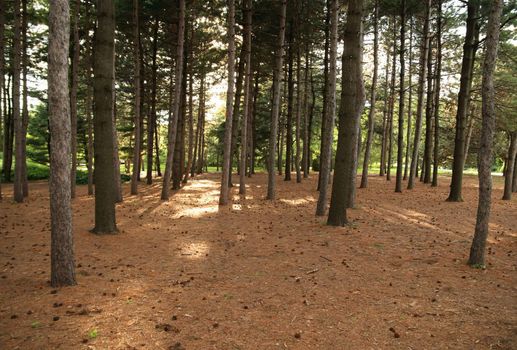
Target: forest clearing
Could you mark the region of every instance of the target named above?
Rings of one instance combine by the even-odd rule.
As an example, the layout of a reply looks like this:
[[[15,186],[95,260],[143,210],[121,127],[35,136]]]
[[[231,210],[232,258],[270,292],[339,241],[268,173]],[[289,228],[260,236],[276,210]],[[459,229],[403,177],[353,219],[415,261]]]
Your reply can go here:
[[[495,0],[0,0],[0,345],[0,350],[81,349],[115,350],[270,349],[517,349],[517,1]]]
[[[321,218],[314,217],[313,209],[317,196],[314,173],[303,186],[279,180],[280,201],[265,201],[265,173],[250,178],[247,199],[240,198],[235,187],[232,192],[233,206],[218,207],[219,174],[204,174],[175,193],[169,202],[158,201],[159,183],[142,187],[140,194],[117,205],[119,235],[92,236],[93,199],[87,196],[86,186],[79,186],[73,206],[78,286],[61,289],[49,288],[49,247],[48,188],[45,182],[34,184],[31,198],[19,208],[0,202],[2,241],[0,299],[0,343],[6,349],[367,349],[429,349],[444,343],[451,349],[513,349],[517,341],[516,285],[517,219],[517,205],[516,201],[494,201],[486,270],[472,269],[465,264],[475,219],[476,177],[467,176],[464,187],[465,203],[443,202],[447,194],[446,180],[437,190],[418,185],[410,195],[395,194],[383,177],[370,177],[370,188],[359,190],[357,208],[349,212],[354,225],[344,228],[326,226]],[[493,194],[498,198],[502,195],[502,183],[496,180]]]

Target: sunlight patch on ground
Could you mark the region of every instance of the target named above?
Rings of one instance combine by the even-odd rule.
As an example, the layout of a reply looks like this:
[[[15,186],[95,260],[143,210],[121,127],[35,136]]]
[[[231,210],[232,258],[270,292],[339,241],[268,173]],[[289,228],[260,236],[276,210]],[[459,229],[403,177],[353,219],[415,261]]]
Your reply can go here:
[[[175,215],[175,217],[185,217],[198,218],[208,214],[215,213],[219,212],[218,211],[218,205],[210,205],[212,206],[191,207],[182,209],[178,211]]]
[[[185,257],[191,259],[197,259],[205,257],[209,250],[209,246],[206,242],[200,241],[202,242],[194,242],[188,243],[182,246],[180,250],[180,255],[181,257]]]
[[[290,205],[301,205],[313,202],[315,201],[315,199],[311,197],[305,197],[307,198],[289,199],[279,199],[279,201]]]

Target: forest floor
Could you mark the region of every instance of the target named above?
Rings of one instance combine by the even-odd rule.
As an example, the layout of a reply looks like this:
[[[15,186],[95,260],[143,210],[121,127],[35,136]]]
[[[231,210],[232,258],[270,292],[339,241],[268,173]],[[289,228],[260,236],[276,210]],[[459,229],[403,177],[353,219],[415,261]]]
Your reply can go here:
[[[94,199],[86,195],[86,186],[80,186],[73,207],[78,286],[56,289],[49,287],[50,232],[47,182],[30,183],[30,197],[25,204],[13,204],[9,190],[4,186],[5,199],[0,204],[0,349],[392,349],[517,349],[517,199],[502,202],[502,183],[500,178],[495,181],[486,270],[470,268],[466,263],[475,222],[477,203],[477,178],[466,176],[463,203],[446,203],[449,179],[443,176],[437,189],[418,183],[415,190],[394,193],[394,183],[375,176],[370,177],[368,190],[358,190],[357,208],[348,212],[353,223],[346,227],[326,227],[324,218],[314,217],[317,174],[299,184],[278,180],[278,200],[273,203],[265,200],[267,176],[260,173],[249,180],[247,199],[237,196],[238,187],[233,188],[233,206],[218,208],[219,174],[207,174],[196,178],[166,202],[159,201],[160,183],[140,186],[140,196],[128,196],[129,184],[124,185],[125,201],[117,206],[118,235],[97,236],[89,232],[93,225]]]

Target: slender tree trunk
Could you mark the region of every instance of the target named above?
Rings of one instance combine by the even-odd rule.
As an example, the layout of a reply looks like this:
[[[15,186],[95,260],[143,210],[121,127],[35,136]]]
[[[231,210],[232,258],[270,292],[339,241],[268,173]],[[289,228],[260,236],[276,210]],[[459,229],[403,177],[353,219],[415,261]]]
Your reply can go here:
[[[465,164],[467,159],[470,146],[470,143],[472,135],[475,118],[475,104],[471,104],[470,107],[470,113],[469,111],[470,116],[468,116],[468,123],[465,141],[464,150],[464,159],[463,164]]]
[[[131,194],[135,196],[138,192],[138,175],[140,171],[140,145],[141,141],[140,136],[140,101],[141,97],[140,94],[141,90],[140,85],[140,42],[140,37],[139,4],[139,0],[133,0],[133,41],[134,75],[133,79],[134,89],[134,138],[133,161],[133,166],[131,182]]]
[[[352,190],[350,186],[354,186],[354,160],[357,150],[357,138],[358,126],[364,105],[364,88],[362,82],[362,22],[363,0],[349,0],[347,14],[347,21],[345,25],[343,58],[342,87],[339,116],[339,130],[330,208],[327,224],[334,226],[344,226],[347,222],[346,210],[349,198],[349,194]]]
[[[79,60],[80,51],[79,42],[79,22],[80,0],[74,0],[73,21],[73,37],[71,75],[70,106],[71,105],[70,111],[71,125],[71,197],[76,198],[76,184],[77,162],[77,100],[78,82]]]
[[[300,42],[298,41],[296,45],[297,51],[297,59],[296,78],[297,82],[296,95],[296,118],[295,122],[296,124],[295,139],[296,147],[295,160],[296,182],[299,183],[302,181],[301,166],[301,122],[302,104],[301,71],[301,57]]]
[[[489,219],[491,207],[492,180],[491,173],[491,168],[493,161],[493,145],[495,129],[495,104],[494,73],[497,56],[500,28],[500,21],[503,5],[502,0],[493,0],[490,7],[490,11],[488,19],[485,48],[485,55],[483,65],[482,84],[481,88],[482,92],[482,125],[478,158],[479,190],[479,198],[475,231],[470,253],[468,264],[472,266],[485,266],[485,247],[489,231]]]
[[[396,182],[395,192],[402,192],[403,163],[404,141],[404,113],[405,95],[404,91],[405,67],[405,41],[406,1],[402,0],[401,5],[401,14],[400,37],[400,48],[399,52],[400,58],[399,99],[398,122],[398,126],[397,159]]]
[[[146,182],[148,185],[152,184],[153,155],[153,150],[154,136],[156,120],[156,107],[157,73],[157,57],[159,21],[156,17],[153,27],[153,38],[152,55],[151,78],[151,104],[150,102],[151,111],[148,115],[147,132],[147,169]]]
[[[304,82],[303,108],[304,114],[304,135],[302,164],[303,172],[304,172],[303,177],[307,179],[309,174],[310,158],[310,140],[309,113],[308,97],[309,87],[309,81],[310,61],[309,56],[310,54],[309,43],[306,44],[305,57]]]
[[[244,45],[242,45],[239,56],[239,61],[237,74],[236,79],[235,88],[235,100],[233,105],[232,120],[232,128],[231,149],[230,168],[229,183],[229,187],[233,187],[232,176],[233,162],[234,156],[237,161],[237,170],[239,171],[240,159],[237,144],[239,125],[240,111],[244,78],[245,60],[245,53]]]
[[[281,108],[279,124],[278,141],[278,176],[283,174],[282,166],[283,168],[283,160],[284,138],[284,131],[286,130],[287,110],[286,106],[287,96],[287,90],[288,92],[287,83],[288,82],[287,75],[287,69],[284,69],[284,74],[283,87],[282,92],[283,96],[280,109]]]
[[[410,142],[411,134],[412,109],[412,63],[413,55],[412,51],[413,47],[412,43],[413,35],[413,18],[411,15],[410,22],[409,49],[408,81],[408,114],[406,142],[406,149],[404,167],[404,171],[403,180],[407,180],[409,165]]]
[[[434,98],[434,142],[433,165],[432,187],[437,187],[438,185],[439,140],[439,135],[440,95],[441,75],[442,53],[442,14],[442,1],[438,0],[437,5],[437,27],[436,38],[437,42],[436,55],[436,64]]]
[[[114,111],[114,96],[113,92],[114,72],[115,17],[113,0],[98,1],[97,14],[97,27],[94,46],[95,56],[93,69],[94,73],[94,130],[95,138],[94,142],[95,162],[95,226],[92,231],[99,234],[104,233],[113,233],[117,232],[115,213],[116,190],[114,165],[113,158],[115,145],[113,125]]]
[[[0,0],[0,100],[2,99],[4,90],[4,47],[5,13],[5,5],[4,0]],[[3,118],[4,122],[3,129],[4,134],[3,155],[3,166],[5,166],[6,158],[6,142],[8,138],[7,136],[9,132],[8,126],[5,122],[4,115],[6,108],[5,103],[1,103],[0,106],[0,124]],[[0,201],[2,198],[2,189],[1,185],[2,177],[0,173]],[[1,101],[5,102],[5,100]]]
[[[21,21],[20,0],[15,0],[14,3],[13,44],[13,54],[12,52],[13,62],[12,106],[15,135],[15,166],[14,187],[13,191],[14,195],[14,200],[19,203],[23,202],[23,155],[23,147],[22,143],[23,125],[22,117],[20,109],[20,86],[21,64]]]
[[[51,286],[55,287],[76,284],[75,277],[75,268],[73,246],[73,234],[70,183],[70,165],[69,160],[70,148],[71,126],[69,114],[68,73],[68,56],[70,27],[69,2],[65,0],[51,0],[49,12],[48,82],[49,114],[51,134],[51,169],[49,181],[50,197],[51,232]]]
[[[294,93],[293,65],[294,63],[293,50],[294,52],[294,27],[292,19],[289,25],[288,48],[288,66],[287,99],[287,112],[286,135],[286,151],[285,172],[284,181],[291,181],[292,161],[293,154],[292,151],[293,141],[292,128]]]
[[[465,156],[465,130],[467,115],[469,108],[472,79],[476,51],[478,43],[479,26],[478,22],[480,1],[475,0],[468,0],[467,7],[466,34],[463,49],[463,54],[460,83],[457,106],[453,165],[452,166],[452,175],[449,196],[446,201],[459,202],[463,201],[462,196],[462,184]]]
[[[430,48],[428,52],[428,58],[427,63],[428,67],[427,72],[427,87],[426,110],[426,128],[424,150],[424,155],[423,178],[423,182],[427,184],[431,182],[432,154],[433,130],[433,111],[434,89],[434,83],[432,59],[432,39],[430,42]]]
[[[228,16],[227,29],[228,51],[228,83],[226,107],[226,119],[224,141],[224,148],[221,187],[219,201],[219,205],[228,205],[229,189],[229,184],[231,173],[231,160],[232,156],[231,152],[233,115],[232,103],[234,98],[235,70],[235,0],[228,0]]]
[[[159,132],[159,126],[157,120],[157,118],[155,118],[154,127],[154,137],[155,165],[155,170],[156,172],[158,177],[162,177],[160,161]]]
[[[86,43],[86,73],[85,71],[87,85],[86,89],[85,104],[85,111],[87,127],[87,133],[88,137],[87,144],[87,156],[88,190],[88,195],[94,195],[94,173],[93,169],[94,147],[93,126],[92,113],[92,67],[93,63],[92,46],[92,41],[88,36]],[[92,29],[90,27],[91,23],[88,21],[88,29]]]
[[[280,95],[281,75],[282,73],[285,33],[287,0],[281,0],[280,19],[278,39],[275,58],[273,81],[273,96],[271,124],[269,143],[268,168],[268,182],[267,199],[272,200],[276,199],[276,190],[275,173],[274,168],[276,151],[278,124],[280,105]]]
[[[360,188],[366,188],[368,181],[368,171],[370,156],[371,146],[373,141],[374,133],[375,112],[378,69],[378,15],[379,17],[378,1],[376,0],[375,4],[373,24],[374,30],[374,40],[373,57],[374,61],[372,82],[370,94],[370,107],[368,117],[368,133],[363,162],[362,176],[361,181]]]
[[[383,124],[382,131],[383,129],[381,145],[380,163],[380,167],[379,176],[384,176],[386,173],[386,155],[388,143],[388,131],[389,123],[388,125],[389,95],[389,90],[390,62],[389,51],[386,54],[385,74],[384,87],[383,116]]]
[[[316,211],[316,216],[321,216],[325,215],[327,204],[327,196],[331,167],[332,143],[335,117],[336,113],[336,71],[338,32],[338,23],[339,13],[338,0],[330,0],[330,30],[329,53],[329,62],[328,77],[326,81],[327,87],[324,89],[327,94],[325,100],[328,104],[325,109],[326,114],[324,116],[326,128],[323,137],[327,139],[321,144],[326,147],[321,150],[320,177],[321,181]]]
[[[179,18],[177,36],[177,45],[175,73],[175,96],[173,106],[173,113],[170,114],[168,125],[167,154],[166,165],[163,180],[161,199],[164,200],[168,200],[170,192],[170,183],[172,174],[173,158],[174,154],[180,107],[181,102],[183,66],[185,21],[185,0],[179,0]]]
[[[429,23],[431,0],[426,0],[426,4],[422,37],[422,43],[420,55],[420,67],[417,94],[417,107],[415,125],[415,129],[411,162],[410,175],[408,181],[408,185],[407,189],[413,189],[415,177],[417,176],[417,170],[419,158],[419,151],[421,134],[424,96],[424,91],[425,79],[427,72],[427,62],[429,47]]]
[[[22,40],[23,38],[22,47],[22,65],[23,79],[22,98],[23,103],[22,112],[22,137],[21,141],[22,157],[22,192],[24,197],[28,197],[29,192],[28,185],[27,156],[26,150],[27,142],[27,133],[29,117],[28,104],[28,91],[27,78],[29,63],[27,48],[28,50],[28,40],[27,36],[28,22],[27,0],[22,0]]]
[[[246,169],[247,144],[248,136],[248,122],[250,118],[250,104],[251,82],[251,57],[252,43],[251,39],[252,11],[252,0],[245,0],[244,4],[243,15],[245,19],[244,28],[244,39],[243,46],[245,49],[245,79],[244,96],[243,115],[241,129],[241,146],[240,169],[240,179],[239,194],[246,195],[246,189],[245,185]]]
[[[188,149],[187,164],[185,174],[183,179],[183,183],[187,183],[190,175],[192,171],[193,162],[194,144],[194,114],[193,107],[194,109],[193,98],[193,79],[194,81],[193,73],[192,64],[187,64],[188,76],[188,88],[189,90],[188,94],[189,98],[188,102],[189,108],[189,116],[188,125],[189,129],[188,138]],[[189,42],[190,43],[189,50],[190,61],[193,62],[193,45],[194,47],[193,38],[193,29],[191,29],[191,36]]]
[[[517,132],[515,131],[510,133],[510,142],[508,152],[507,165],[505,175],[505,180],[504,193],[502,199],[505,200],[511,200],[512,196],[512,190],[514,178],[514,172],[515,172],[514,168],[516,160],[517,150]]]
[[[113,87],[113,108],[112,117],[113,129],[112,127],[113,135],[113,157],[114,179],[115,202],[119,203],[123,201],[122,188],[121,184],[120,163],[118,141],[117,122],[116,124],[117,114],[116,96],[115,83],[115,74],[113,74],[113,78],[112,83]],[[115,50],[113,50],[113,72],[115,72]]]
[[[322,96],[323,96],[322,113],[321,131],[320,140],[320,149],[319,170],[317,190],[321,191],[322,173],[321,169],[324,160],[323,157],[324,150],[326,150],[328,146],[326,145],[327,139],[325,135],[328,135],[327,127],[326,122],[327,122],[326,117],[328,115],[326,110],[329,103],[326,99],[328,95],[327,87],[328,89],[329,69],[330,41],[330,35],[331,27],[330,29],[331,13],[331,0],[326,0],[326,8],[325,31],[324,61],[324,76]],[[333,129],[331,132],[333,133]],[[330,148],[332,148],[331,144]]]
[[[393,21],[393,45],[392,68],[391,74],[390,93],[390,98],[388,114],[388,156],[387,163],[386,180],[391,182],[391,172],[393,157],[393,127],[394,113],[395,95],[396,73],[396,56],[397,51],[396,30],[396,19],[394,16]]]

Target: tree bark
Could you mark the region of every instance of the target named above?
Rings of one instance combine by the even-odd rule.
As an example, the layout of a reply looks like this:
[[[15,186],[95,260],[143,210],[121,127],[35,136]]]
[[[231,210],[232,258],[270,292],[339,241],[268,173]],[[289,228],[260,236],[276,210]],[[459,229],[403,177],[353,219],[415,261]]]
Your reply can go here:
[[[280,105],[280,90],[283,61],[284,44],[285,36],[286,14],[287,0],[282,0],[281,5],[279,31],[275,59],[273,79],[273,98],[269,144],[268,167],[268,180],[267,199],[272,200],[276,199],[276,191],[275,172],[274,168],[275,164],[276,147],[277,141],[278,124]]]
[[[153,154],[154,135],[156,128],[156,104],[157,82],[157,59],[158,41],[159,19],[155,18],[153,29],[152,63],[151,70],[151,104],[150,102],[151,111],[148,115],[147,132],[147,169],[146,182],[148,185],[152,184]]]
[[[20,108],[20,86],[21,64],[21,21],[20,0],[14,0],[13,45],[13,51],[12,55],[13,59],[12,63],[13,67],[12,100],[12,107],[15,135],[15,166],[14,185],[13,192],[15,202],[22,203],[24,198],[23,193],[23,146],[22,142],[23,134],[23,123]]]
[[[69,114],[70,109],[68,89],[68,56],[70,27],[69,2],[65,0],[51,0],[49,11],[48,83],[49,113],[51,136],[51,169],[49,181],[51,226],[51,286],[56,287],[76,284],[75,277],[75,268],[73,246],[73,233],[70,182],[70,170],[71,166],[69,161],[70,149],[71,125]]]
[[[172,174],[173,160],[180,109],[182,88],[183,61],[185,22],[185,0],[179,0],[179,16],[176,52],[175,83],[173,111],[169,116],[168,129],[167,157],[163,180],[161,196],[161,200],[168,200],[170,192],[170,183]]]
[[[80,51],[79,42],[79,22],[80,0],[74,0],[73,23],[73,36],[71,76],[70,103],[71,107],[70,111],[71,125],[71,197],[76,198],[76,184],[77,162],[77,100],[78,82],[79,60]]]
[[[406,1],[402,0],[401,5],[401,14],[400,37],[400,47],[399,54],[400,59],[399,98],[398,121],[397,159],[396,182],[395,192],[402,192],[403,163],[404,141],[404,113],[405,95],[404,91],[405,67],[405,41]]]
[[[510,133],[510,142],[508,152],[507,165],[505,175],[505,183],[503,195],[502,200],[511,200],[512,196],[512,190],[514,178],[514,174],[515,170],[514,168],[516,160],[517,148],[517,131],[515,131]]]
[[[469,110],[470,97],[475,56],[478,43],[479,24],[478,23],[480,1],[474,0],[468,0],[467,7],[467,15],[465,40],[463,48],[463,55],[460,82],[460,89],[458,95],[458,101],[457,105],[454,153],[450,191],[447,201],[456,202],[462,202],[462,184],[465,156],[465,130],[467,114]]]
[[[245,49],[245,74],[244,95],[243,116],[241,128],[241,144],[240,167],[240,179],[239,194],[244,195],[246,194],[246,188],[245,184],[246,170],[247,146],[248,136],[248,122],[250,119],[251,112],[250,107],[251,79],[251,57],[252,43],[251,39],[252,11],[252,0],[245,0],[244,4],[243,15],[245,19],[243,36],[244,36],[243,48]]]
[[[92,67],[93,63],[92,46],[92,41],[88,36],[86,43],[86,52],[85,56],[86,62],[86,73],[85,71],[87,85],[86,89],[85,104],[85,111],[87,127],[87,155],[88,189],[88,195],[94,195],[94,186],[93,182],[94,172],[93,168],[94,146],[92,111]],[[88,31],[93,28],[90,28],[91,23],[88,20]]]
[[[2,99],[4,90],[4,65],[4,49],[5,11],[5,7],[4,0],[0,0],[0,100]],[[6,109],[5,107],[5,103],[0,103],[0,124],[3,119],[4,121],[3,129],[4,135],[3,162],[3,166],[5,166],[6,158],[6,143],[8,136],[9,131],[8,126],[5,122],[4,115]],[[2,176],[0,174],[0,201],[2,198],[2,190],[1,181]]]
[[[372,141],[373,143],[375,117],[376,93],[378,74],[378,23],[379,9],[378,0],[376,0],[375,3],[373,25],[374,36],[373,51],[373,72],[372,83],[370,93],[370,107],[368,117],[368,132],[364,155],[361,181],[360,188],[366,188],[368,183],[368,171],[370,156]]]
[[[22,161],[22,192],[24,197],[28,197],[29,192],[28,185],[27,156],[26,150],[27,142],[27,133],[29,117],[28,104],[28,89],[27,78],[29,63],[27,48],[28,50],[28,36],[27,38],[28,21],[27,0],[22,0],[22,70],[23,76],[22,99],[23,104],[22,111],[22,133],[21,137]]]
[[[491,171],[493,160],[493,145],[495,130],[495,101],[494,76],[495,67],[497,56],[500,28],[500,21],[503,5],[502,0],[492,0],[491,3],[487,27],[485,49],[485,54],[482,71],[482,83],[481,87],[482,99],[482,124],[480,142],[480,147],[478,157],[479,197],[475,231],[469,257],[468,264],[472,266],[485,266],[485,247],[489,231],[489,219],[491,207],[492,182]]]
[[[301,65],[301,59],[300,40],[297,41],[296,45],[297,57],[296,80],[297,81],[296,96],[296,116],[295,125],[296,128],[295,133],[295,141],[296,147],[295,160],[296,182],[299,183],[302,181],[301,168],[301,124],[302,102]],[[299,40],[299,25],[298,20],[296,25],[297,29],[297,35]],[[299,4],[297,1],[297,5]]]
[[[408,117],[406,135],[406,146],[404,166],[404,171],[403,180],[406,180],[408,175],[409,165],[410,144],[411,134],[412,108],[412,65],[413,55],[412,51],[413,47],[412,43],[413,35],[413,16],[411,16],[410,21],[409,47],[409,55],[408,78]]]
[[[347,222],[346,210],[350,191],[355,179],[354,168],[354,160],[357,150],[357,135],[360,118],[364,105],[364,88],[362,82],[362,22],[363,0],[349,0],[347,15],[347,21],[345,25],[343,58],[342,87],[339,116],[339,130],[332,190],[331,200],[327,224],[334,226],[344,226]]]
[[[231,160],[232,156],[231,152],[233,115],[232,103],[234,98],[235,70],[235,0],[228,0],[228,16],[227,29],[228,51],[228,83],[226,107],[226,117],[224,141],[224,148],[221,187],[219,201],[219,205],[228,205],[229,189],[229,184],[231,173]]]
[[[233,163],[233,157],[235,157],[237,161],[237,170],[239,171],[240,159],[237,144],[241,105],[243,84],[244,80],[245,58],[246,53],[243,45],[242,44],[239,56],[239,61],[234,90],[234,96],[235,100],[233,105],[232,122],[231,156],[230,160],[230,164],[229,187],[233,187],[232,177]]]
[[[133,160],[133,167],[131,181],[131,194],[135,196],[138,192],[138,175],[140,171],[140,145],[141,141],[140,136],[140,101],[141,97],[140,94],[141,90],[140,85],[140,32],[139,9],[139,0],[133,0],[133,33],[134,75],[133,79],[134,89],[134,137]]]
[[[389,93],[390,59],[388,51],[386,55],[385,74],[384,92],[383,111],[383,125],[382,130],[383,130],[381,143],[380,166],[379,172],[379,176],[384,176],[386,173],[386,155],[388,143],[388,126]]]
[[[327,95],[325,99],[328,105],[324,109],[326,114],[324,116],[325,131],[323,135],[326,140],[321,143],[325,148],[321,149],[320,178],[319,193],[316,211],[316,216],[321,216],[325,215],[327,204],[327,196],[331,167],[332,145],[335,116],[336,114],[336,74],[337,68],[336,64],[337,58],[338,26],[339,13],[338,0],[329,0],[330,14],[330,30],[329,53],[329,62],[328,77],[326,81],[327,87],[324,89]]]
[[[436,52],[435,85],[434,98],[434,141],[433,164],[433,168],[432,187],[437,187],[438,185],[439,140],[439,136],[440,94],[441,76],[442,54],[442,0],[437,0],[437,26],[436,39],[437,43]]]
[[[431,0],[426,0],[426,4],[423,30],[422,37],[422,44],[420,54],[420,67],[417,94],[417,107],[415,125],[415,129],[411,161],[410,174],[407,189],[414,189],[414,182],[417,172],[419,153],[422,123],[422,119],[424,102],[424,91],[425,79],[427,72],[427,63],[429,47],[429,23]]]
[[[187,183],[188,179],[191,174],[191,170],[193,165],[194,143],[194,114],[193,107],[194,109],[193,98],[193,83],[194,79],[193,74],[192,64],[187,64],[188,76],[188,102],[189,108],[188,125],[189,129],[188,138],[188,152],[186,169],[183,180],[183,183]],[[192,28],[189,43],[189,50],[188,54],[192,63],[193,61],[193,45],[194,47],[193,36],[194,31]]]
[[[114,5],[113,0],[103,0],[97,2],[97,27],[94,45],[95,57],[93,69],[94,73],[94,132],[95,136],[94,145],[95,179],[95,226],[91,232],[100,234],[117,232],[115,212],[116,189],[113,157],[114,153],[114,132],[113,128],[114,106],[113,84],[114,80],[114,50],[115,28]]]
[[[426,109],[426,128],[424,150],[424,165],[422,169],[423,173],[423,182],[427,184],[431,182],[431,170],[432,164],[431,160],[432,156],[433,127],[433,111],[434,89],[434,83],[432,67],[432,39],[430,42],[430,47],[428,53],[428,58],[427,63],[428,67],[427,72],[427,86]]]
[[[291,181],[292,162],[293,152],[292,154],[293,138],[292,125],[293,113],[294,91],[293,66],[294,62],[294,28],[293,20],[291,20],[289,25],[288,48],[288,58],[287,97],[287,111],[286,134],[286,149],[284,175],[284,181]]]
[[[390,97],[388,115],[388,154],[386,176],[386,181],[391,181],[391,172],[393,157],[393,125],[394,115],[395,95],[396,73],[396,56],[397,51],[396,30],[396,19],[397,18],[393,17],[393,45],[392,68],[391,74],[390,93]]]

